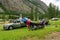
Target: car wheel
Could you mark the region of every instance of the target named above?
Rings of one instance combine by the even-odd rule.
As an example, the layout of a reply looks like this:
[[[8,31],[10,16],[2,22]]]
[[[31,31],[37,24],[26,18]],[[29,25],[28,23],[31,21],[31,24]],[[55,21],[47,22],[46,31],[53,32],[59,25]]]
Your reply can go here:
[[[9,30],[12,30],[14,28],[11,26],[10,25]]]

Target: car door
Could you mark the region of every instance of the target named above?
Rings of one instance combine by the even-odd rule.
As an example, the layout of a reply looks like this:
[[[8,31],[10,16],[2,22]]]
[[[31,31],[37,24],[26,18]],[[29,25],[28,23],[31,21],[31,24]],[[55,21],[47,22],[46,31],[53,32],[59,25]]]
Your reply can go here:
[[[27,25],[25,23],[21,23],[21,26],[24,27]]]
[[[16,29],[16,27],[21,27],[20,21],[15,21],[13,25]]]

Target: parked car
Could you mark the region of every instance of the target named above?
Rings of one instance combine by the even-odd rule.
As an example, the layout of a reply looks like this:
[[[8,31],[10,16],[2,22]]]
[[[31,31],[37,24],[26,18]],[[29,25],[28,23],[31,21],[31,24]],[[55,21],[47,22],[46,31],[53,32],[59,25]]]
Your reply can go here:
[[[52,21],[56,21],[60,19],[58,18],[52,18]]]
[[[19,20],[15,20],[11,23],[5,24],[3,25],[3,29],[7,29],[12,30],[12,29],[17,28],[26,27],[26,24],[22,22]]]

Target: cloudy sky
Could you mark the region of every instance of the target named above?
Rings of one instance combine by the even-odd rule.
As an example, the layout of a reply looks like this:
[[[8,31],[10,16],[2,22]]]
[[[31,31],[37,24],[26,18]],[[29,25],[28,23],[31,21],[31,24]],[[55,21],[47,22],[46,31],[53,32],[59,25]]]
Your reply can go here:
[[[55,5],[59,7],[60,10],[60,0],[40,0],[46,3],[48,6],[51,1],[54,5]]]

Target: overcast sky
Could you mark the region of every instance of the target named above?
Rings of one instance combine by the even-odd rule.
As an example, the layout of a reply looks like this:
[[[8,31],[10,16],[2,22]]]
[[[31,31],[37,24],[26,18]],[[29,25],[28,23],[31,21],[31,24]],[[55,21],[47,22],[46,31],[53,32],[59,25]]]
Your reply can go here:
[[[60,10],[60,0],[40,0],[46,3],[48,5],[50,4],[48,3],[53,3],[55,5],[59,7]]]

